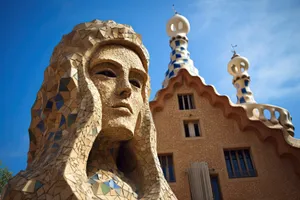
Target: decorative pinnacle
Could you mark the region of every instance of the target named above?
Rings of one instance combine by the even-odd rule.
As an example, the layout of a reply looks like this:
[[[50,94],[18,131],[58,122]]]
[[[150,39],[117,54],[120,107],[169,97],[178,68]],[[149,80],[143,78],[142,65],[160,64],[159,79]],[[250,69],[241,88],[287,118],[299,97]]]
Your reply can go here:
[[[174,4],[173,3],[172,8],[175,14],[179,14],[178,13],[175,8]]]
[[[236,50],[234,49],[238,46],[237,45],[233,45],[231,44],[232,49],[232,53],[236,54]]]
[[[237,56],[239,55],[237,54],[235,48],[238,46],[236,45],[232,45],[231,43],[231,49],[232,47],[231,53],[232,51],[233,55],[231,59],[232,59]]]

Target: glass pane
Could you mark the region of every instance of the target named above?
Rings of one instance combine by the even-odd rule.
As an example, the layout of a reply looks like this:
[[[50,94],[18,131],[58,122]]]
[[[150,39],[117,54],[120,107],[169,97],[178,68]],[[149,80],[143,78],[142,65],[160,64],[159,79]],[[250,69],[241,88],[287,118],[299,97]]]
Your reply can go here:
[[[232,163],[234,167],[235,176],[237,177],[241,177],[240,168],[239,170],[238,162],[236,156],[236,151],[231,151],[231,155]]]
[[[159,159],[161,163],[161,167],[165,178],[167,179],[166,170],[166,156],[159,156]]]
[[[181,110],[185,109],[183,107],[182,95],[178,95],[179,109]]]
[[[227,170],[228,172],[229,178],[232,178],[233,176],[233,171],[232,166],[230,161],[229,152],[230,151],[224,151],[225,158]]]
[[[166,162],[166,156],[162,156],[161,161],[162,159],[162,167],[166,167],[167,163]]]
[[[169,171],[168,169],[169,173],[169,182],[175,182],[174,168],[173,165],[173,159],[172,155],[169,155],[168,158],[168,167]]]
[[[196,108],[195,107],[194,104],[193,95],[189,95],[190,107],[192,109]]]
[[[242,171],[241,172],[242,176],[248,176],[248,174],[244,158],[243,153],[240,149],[238,152],[238,156],[241,168]]]
[[[194,123],[195,134],[196,136],[200,136],[199,127],[198,128],[198,123],[196,123],[198,122]]]
[[[246,158],[246,162],[249,170],[250,176],[256,176],[256,173],[253,166],[249,150],[244,150],[244,151]]]
[[[211,178],[211,183],[213,195],[213,199],[216,200],[221,200],[220,190],[218,181],[218,177],[216,176],[212,177]]]
[[[185,134],[186,137],[190,137],[189,128],[188,127],[188,123],[184,122],[184,126]]]
[[[188,101],[187,96],[188,95],[183,95],[184,99],[184,102],[185,110],[189,109]]]

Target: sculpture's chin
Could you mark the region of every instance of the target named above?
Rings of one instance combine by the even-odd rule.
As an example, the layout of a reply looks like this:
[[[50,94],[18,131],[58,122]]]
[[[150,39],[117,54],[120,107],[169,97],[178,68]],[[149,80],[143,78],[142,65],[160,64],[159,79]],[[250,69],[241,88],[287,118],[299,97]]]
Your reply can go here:
[[[128,151],[128,148],[124,148],[124,144],[128,141],[133,138],[133,135],[131,131],[124,129],[116,129],[112,128],[110,129],[104,129],[100,132],[95,140],[91,149],[89,155],[86,165],[86,173],[88,177],[91,177],[101,169],[103,169],[104,160],[102,158],[107,156],[107,152],[110,151],[118,151],[113,153],[118,160],[114,161],[121,163],[121,166],[124,162],[124,158],[125,160],[124,152]]]
[[[121,126],[117,127],[111,127],[102,129],[102,131],[100,133],[100,137],[104,137],[112,142],[118,142],[127,141],[133,138],[134,135],[133,130],[125,126]]]
[[[108,164],[103,160],[99,161],[105,155],[105,151],[116,151],[114,152],[109,152],[114,154],[115,159],[115,163],[119,170],[124,173],[129,173],[133,171],[136,167],[137,161],[134,150],[131,147],[129,141],[133,138],[133,134],[129,131],[123,130],[119,130],[118,134],[106,136],[102,130],[95,140],[89,155],[86,165],[86,171],[87,177],[91,177],[101,169],[103,169],[103,165]]]

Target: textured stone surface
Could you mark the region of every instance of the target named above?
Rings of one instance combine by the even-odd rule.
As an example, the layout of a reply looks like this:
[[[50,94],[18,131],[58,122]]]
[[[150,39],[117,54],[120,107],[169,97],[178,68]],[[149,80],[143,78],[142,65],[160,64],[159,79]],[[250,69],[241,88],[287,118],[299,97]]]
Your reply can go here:
[[[45,71],[43,83],[32,109],[32,119],[29,130],[30,144],[28,155],[28,165],[26,170],[20,172],[10,180],[2,195],[2,200],[41,199],[66,200],[85,199],[176,199],[165,179],[161,170],[156,151],[156,133],[148,102],[150,87],[148,72],[149,57],[146,48],[142,45],[140,35],[136,34],[130,26],[118,24],[112,21],[105,21],[94,20],[94,21],[77,25],[70,34],[64,35],[62,40],[55,48],[49,65]]]

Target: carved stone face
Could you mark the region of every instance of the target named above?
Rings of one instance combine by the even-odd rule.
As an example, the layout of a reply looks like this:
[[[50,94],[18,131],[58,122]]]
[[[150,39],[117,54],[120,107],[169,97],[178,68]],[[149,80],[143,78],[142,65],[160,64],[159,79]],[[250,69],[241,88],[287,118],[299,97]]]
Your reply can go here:
[[[92,80],[99,91],[102,103],[102,129],[100,134],[117,141],[122,141],[131,139],[134,135],[135,129],[139,124],[140,112],[144,103],[145,97],[144,89],[147,78],[147,74],[138,55],[131,50],[125,47],[117,45],[108,45],[99,49],[99,50],[91,60],[89,73]]]

